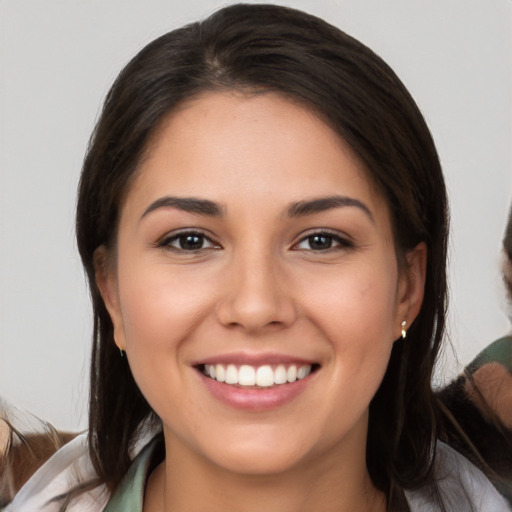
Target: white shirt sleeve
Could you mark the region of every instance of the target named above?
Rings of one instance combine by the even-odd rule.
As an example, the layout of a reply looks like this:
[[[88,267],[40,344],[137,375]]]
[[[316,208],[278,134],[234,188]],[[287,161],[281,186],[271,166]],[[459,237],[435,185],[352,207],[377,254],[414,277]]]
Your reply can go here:
[[[447,510],[461,512],[508,512],[512,510],[504,498],[481,471],[462,455],[444,443],[438,442],[434,472],[440,496]],[[439,512],[439,508],[436,503],[433,489],[425,487],[418,490],[405,492],[412,512]]]
[[[19,491],[10,504],[5,507],[4,512],[59,512],[62,502],[54,499],[72,490],[78,485],[91,480],[95,478],[95,472],[90,461],[87,444],[87,437],[85,433],[78,436],[60,449],[44,464],[39,468]],[[98,512],[102,510],[108,500],[104,487],[101,486],[82,494],[69,505],[68,512]]]

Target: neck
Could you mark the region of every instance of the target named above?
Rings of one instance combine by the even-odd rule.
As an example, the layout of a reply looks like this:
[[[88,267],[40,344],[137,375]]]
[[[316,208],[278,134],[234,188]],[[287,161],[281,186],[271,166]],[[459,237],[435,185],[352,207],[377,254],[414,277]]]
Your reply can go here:
[[[239,474],[224,469],[209,462],[178,444],[170,443],[166,440],[166,452],[174,455],[167,458],[151,475],[146,492],[144,512],[183,512],[187,511],[218,512],[233,510],[240,512],[305,512],[347,512],[355,510],[363,510],[367,512],[383,512],[387,509],[385,496],[373,486],[366,468],[364,452],[356,454],[342,453],[338,450],[332,450],[282,473],[267,475]]]

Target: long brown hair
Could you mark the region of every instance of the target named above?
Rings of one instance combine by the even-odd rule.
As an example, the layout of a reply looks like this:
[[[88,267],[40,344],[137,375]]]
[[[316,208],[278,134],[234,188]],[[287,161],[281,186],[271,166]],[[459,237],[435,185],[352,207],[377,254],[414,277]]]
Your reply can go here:
[[[129,450],[143,423],[158,420],[137,387],[125,359],[121,359],[114,343],[112,324],[95,283],[93,253],[101,244],[114,251],[120,208],[131,181],[157,127],[181,102],[207,90],[273,91],[310,108],[335,130],[354,150],[387,201],[391,214],[397,254],[401,262],[405,253],[424,240],[428,246],[427,273],[424,302],[419,315],[410,328],[406,342],[396,341],[384,380],[370,406],[367,464],[374,485],[386,492],[390,509],[404,504],[402,489],[416,487],[430,481],[437,429],[436,408],[430,383],[432,371],[444,331],[446,300],[447,199],[440,164],[431,135],[415,102],[392,70],[366,46],[322,20],[294,9],[270,5],[238,5],[227,6],[205,20],[165,34],[148,45],[123,69],[108,94],[85,158],[79,189],[76,224],[78,246],[89,281],[94,311],[94,333],[92,354],[89,434],[91,458],[101,480],[112,490],[116,488],[130,464]]]

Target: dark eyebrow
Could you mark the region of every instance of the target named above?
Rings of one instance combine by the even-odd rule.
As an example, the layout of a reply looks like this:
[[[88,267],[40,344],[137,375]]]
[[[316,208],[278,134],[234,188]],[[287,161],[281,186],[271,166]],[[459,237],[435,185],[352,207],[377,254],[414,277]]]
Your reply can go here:
[[[150,213],[161,208],[174,208],[193,213],[210,216],[221,216],[223,212],[223,208],[219,204],[209,200],[190,197],[182,197],[167,196],[160,198],[150,204],[141,217],[141,219],[148,215]]]
[[[317,198],[314,199],[301,201],[291,204],[287,211],[287,215],[290,217],[304,216],[322,212],[330,209],[344,207],[355,207],[360,209],[369,217],[372,222],[375,222],[372,214],[369,208],[362,202],[354,198],[343,196],[331,196],[327,197]]]

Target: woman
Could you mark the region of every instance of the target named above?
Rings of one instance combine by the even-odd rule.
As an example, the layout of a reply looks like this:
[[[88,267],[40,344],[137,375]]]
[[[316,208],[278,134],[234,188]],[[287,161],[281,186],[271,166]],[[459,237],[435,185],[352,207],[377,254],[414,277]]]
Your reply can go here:
[[[295,10],[267,5],[238,5],[224,8],[206,20],[169,33],[147,46],[123,70],[109,93],[84,163],[77,206],[77,244],[89,279],[95,316],[87,455],[81,438],[68,444],[36,474],[7,510],[55,510],[69,505],[69,510],[238,510],[507,510],[504,502],[481,472],[438,440],[441,434],[438,408],[429,383],[444,331],[447,210],[443,178],[432,138],[412,98],[388,66],[363,45],[323,21]],[[49,463],[59,478],[49,478]]]

